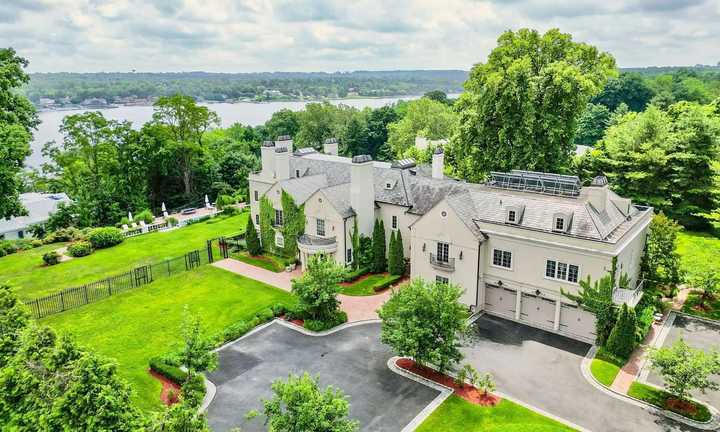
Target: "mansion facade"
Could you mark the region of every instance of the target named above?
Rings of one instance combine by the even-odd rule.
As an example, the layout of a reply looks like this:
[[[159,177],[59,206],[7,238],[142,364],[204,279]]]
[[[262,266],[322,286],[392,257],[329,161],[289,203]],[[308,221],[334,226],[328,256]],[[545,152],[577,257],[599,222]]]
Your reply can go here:
[[[249,177],[251,216],[259,227],[260,198],[267,197],[275,208],[276,224],[282,224],[281,195],[283,191],[292,196],[298,206],[304,204],[305,232],[297,241],[303,267],[309,256],[318,253],[334,257],[338,263],[349,264],[354,258],[351,237],[355,222],[361,235],[371,237],[375,219],[383,220],[388,240],[393,229],[401,232],[406,256],[410,261],[411,276],[458,284],[465,290],[461,300],[474,311],[483,311],[588,342],[595,342],[595,317],[562,295],[560,291],[578,292],[580,280],[589,278],[594,281],[606,275],[614,266],[617,275],[625,274],[631,283],[614,289],[614,302],[635,305],[642,295],[640,263],[653,210],[616,195],[609,187],[604,177],[595,178],[590,186],[583,187],[577,177],[522,171],[492,173],[488,182],[476,185],[444,176],[444,155],[440,147],[434,152],[431,166],[418,165],[411,159],[391,163],[374,161],[368,156],[340,157],[336,139],[326,140],[322,153],[306,148],[294,150],[291,138],[284,136],[264,143],[261,149],[262,170]],[[284,240],[278,230],[275,243],[281,245]]]

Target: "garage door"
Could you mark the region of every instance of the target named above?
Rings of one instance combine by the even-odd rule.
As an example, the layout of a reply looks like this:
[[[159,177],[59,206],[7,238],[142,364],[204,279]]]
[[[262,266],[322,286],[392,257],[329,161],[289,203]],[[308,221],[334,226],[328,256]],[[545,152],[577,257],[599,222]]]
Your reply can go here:
[[[575,338],[587,341],[591,343],[595,343],[595,327],[596,319],[594,314],[583,309],[577,306],[563,303],[561,307],[560,322],[560,332],[565,333]]]
[[[485,311],[492,314],[508,317],[514,320],[515,314],[515,308],[517,291],[492,285],[486,284],[485,287]]]
[[[550,329],[554,329],[555,312],[556,304],[555,300],[547,299],[541,296],[537,296],[532,294],[522,293],[520,321],[532,326]]]

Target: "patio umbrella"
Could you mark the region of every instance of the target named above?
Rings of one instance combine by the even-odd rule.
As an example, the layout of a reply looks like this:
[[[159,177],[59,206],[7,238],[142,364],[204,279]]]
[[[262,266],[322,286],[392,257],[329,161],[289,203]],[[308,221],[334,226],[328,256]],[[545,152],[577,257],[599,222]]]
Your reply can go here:
[[[209,208],[210,206],[209,199],[206,193],[205,198],[205,206]]]
[[[131,222],[133,222],[133,217],[131,212],[128,212],[128,220]]]

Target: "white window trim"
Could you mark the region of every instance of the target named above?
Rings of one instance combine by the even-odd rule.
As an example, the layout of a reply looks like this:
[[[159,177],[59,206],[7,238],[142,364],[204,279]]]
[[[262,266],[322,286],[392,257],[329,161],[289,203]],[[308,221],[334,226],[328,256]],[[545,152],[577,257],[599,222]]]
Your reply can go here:
[[[326,219],[316,218],[316,222],[315,226],[316,230],[315,229],[317,237],[326,237],[327,232],[327,228]],[[320,222],[322,222],[323,234],[320,234],[318,229],[320,224]]]
[[[582,280],[582,266],[578,264],[570,263],[566,262],[566,261],[551,257],[549,257],[544,260],[543,275],[544,279],[567,284],[578,286],[580,281]],[[556,269],[555,274],[557,274],[557,266],[560,262],[567,265],[567,275],[569,275],[570,265],[576,266],[578,269],[578,282],[572,282],[568,280],[554,277],[549,277],[546,273],[548,260],[555,261],[556,265]]]
[[[501,249],[497,248],[493,248],[489,258],[490,260],[490,266],[496,268],[508,271],[513,271],[515,262],[514,254],[515,256],[515,254],[513,250]],[[496,265],[494,262],[494,254],[496,250],[503,252],[508,252],[511,254],[511,258],[510,267],[505,267],[500,265]]]
[[[396,215],[392,215],[391,218],[391,228],[397,231],[399,223],[399,219]]]
[[[436,283],[440,283],[442,282],[438,279],[440,278],[445,280],[446,281],[442,283],[449,284],[450,282],[450,281],[449,277],[444,276],[440,275],[436,275],[435,277],[435,281]]]

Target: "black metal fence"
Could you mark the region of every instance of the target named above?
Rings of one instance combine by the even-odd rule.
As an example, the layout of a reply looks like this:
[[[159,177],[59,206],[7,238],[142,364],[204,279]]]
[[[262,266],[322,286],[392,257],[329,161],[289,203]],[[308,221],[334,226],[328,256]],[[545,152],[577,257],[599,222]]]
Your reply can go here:
[[[54,294],[26,302],[36,319],[41,318],[92,303],[125,291],[183,272],[188,271],[212,262],[219,257],[228,258],[227,247],[222,246],[224,241],[220,238],[217,243],[213,240],[208,240],[205,250],[200,249],[189,252],[182,256],[138,267],[124,273],[113,276],[77,287],[69,288]]]

